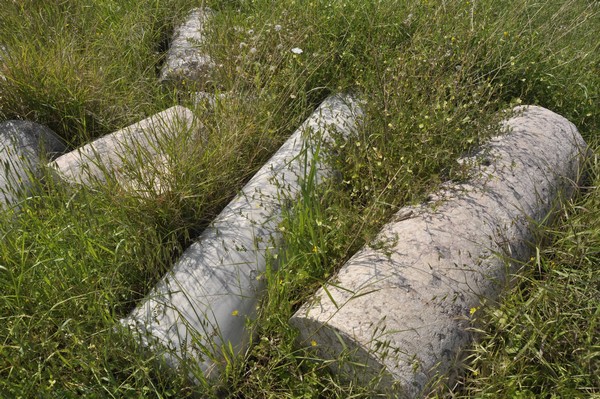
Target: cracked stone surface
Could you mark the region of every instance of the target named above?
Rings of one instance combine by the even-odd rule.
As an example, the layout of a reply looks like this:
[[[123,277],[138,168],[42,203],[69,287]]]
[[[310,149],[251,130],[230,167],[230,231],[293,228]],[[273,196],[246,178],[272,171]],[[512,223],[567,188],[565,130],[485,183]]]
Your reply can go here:
[[[58,136],[47,127],[28,121],[13,120],[0,123],[0,166],[3,170],[0,174],[0,209],[7,205],[13,205],[24,195],[29,192],[32,177],[38,175],[41,161],[52,159],[65,150],[66,146]]]
[[[61,179],[72,184],[92,185],[105,182],[109,176],[114,176],[125,190],[134,190],[142,195],[147,191],[159,193],[168,189],[169,184],[166,178],[168,174],[167,167],[169,154],[165,154],[161,147],[175,141],[185,141],[183,137],[192,138],[201,133],[201,126],[189,109],[179,106],[175,106],[130,126],[100,138],[88,144],[61,156],[49,164]]]
[[[517,114],[503,124],[507,134],[493,138],[477,156],[460,160],[471,164],[472,178],[464,184],[448,185],[435,196],[436,202],[401,209],[393,220],[383,228],[375,242],[387,243],[380,250],[366,246],[350,259],[331,282],[321,289],[292,318],[290,322],[300,330],[300,345],[311,347],[315,342],[319,355],[327,359],[339,359],[341,353],[349,353],[353,361],[365,367],[334,362],[333,369],[366,381],[378,374],[382,377],[379,387],[397,397],[420,397],[426,393],[428,383],[437,375],[451,375],[460,369],[461,350],[471,342],[472,336],[468,333],[470,309],[480,306],[482,299],[496,298],[507,283],[508,276],[518,270],[519,260],[529,260],[532,237],[530,223],[542,220],[550,211],[557,198],[572,194],[587,147],[574,125],[564,118],[539,106],[516,107]]]
[[[200,82],[208,79],[215,64],[211,57],[203,51],[202,46],[205,42],[206,38],[205,23],[214,15],[214,11],[207,7],[202,8],[196,8],[191,11],[183,24],[176,28],[163,66],[160,75],[160,80],[175,82],[180,84],[185,81],[192,82]]]
[[[207,377],[219,373],[219,364],[223,365],[222,346],[231,345],[236,354],[244,350],[248,337],[244,326],[246,318],[253,317],[264,282],[267,259],[272,255],[281,234],[277,227],[282,218],[282,200],[294,201],[299,191],[301,178],[306,175],[306,165],[311,166],[317,140],[327,140],[332,128],[347,136],[355,129],[363,112],[357,101],[348,96],[332,96],[323,102],[320,106],[257,173],[202,234],[184,253],[172,269],[157,285],[143,302],[122,323],[138,334],[143,344],[162,352],[168,363],[175,367],[181,358],[190,357],[195,358]],[[331,173],[322,164],[316,164],[316,182]]]

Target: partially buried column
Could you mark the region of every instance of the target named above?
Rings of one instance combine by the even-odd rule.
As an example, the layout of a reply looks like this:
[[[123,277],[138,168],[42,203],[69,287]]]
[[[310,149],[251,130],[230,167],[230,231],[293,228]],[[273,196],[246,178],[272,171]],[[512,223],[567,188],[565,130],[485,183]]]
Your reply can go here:
[[[49,165],[62,180],[72,184],[91,185],[106,182],[109,177],[115,177],[124,189],[146,195],[168,191],[169,187],[167,179],[169,172],[167,167],[169,155],[164,148],[175,145],[202,145],[202,126],[189,109],[181,106],[174,106],[130,126],[97,139],[90,143],[61,156]]]
[[[262,276],[266,269],[267,257],[276,250],[275,245],[280,238],[278,225],[282,219],[281,204],[284,198],[293,199],[299,193],[301,180],[309,173],[304,169],[313,165],[316,148],[320,140],[327,140],[332,129],[346,135],[355,129],[362,111],[357,102],[349,96],[333,96],[324,101],[317,109],[223,210],[192,246],[188,248],[172,269],[123,323],[138,333],[142,342],[164,352],[164,358],[175,367],[181,358],[190,357],[195,358],[206,376],[215,376],[224,351],[230,346],[236,354],[244,349],[248,335],[244,327],[246,318],[253,317],[264,282]],[[323,165],[316,164],[316,180],[323,179],[329,172]]]
[[[203,83],[207,83],[215,64],[211,57],[206,53],[202,47],[206,41],[206,25],[211,17],[214,15],[214,11],[207,7],[192,9],[188,15],[184,23],[177,27],[175,30],[167,53],[165,62],[161,70],[160,79],[163,82],[170,82],[182,85],[188,84],[196,82]]]
[[[7,205],[15,205],[18,200],[30,190],[33,178],[39,175],[40,162],[50,160],[64,151],[66,147],[63,141],[52,131],[47,127],[28,121],[13,120],[0,123],[0,166],[2,170],[0,174],[0,209]]]
[[[519,261],[529,259],[532,236],[530,224],[541,221],[548,213],[559,195],[569,195],[578,177],[586,146],[574,125],[559,115],[540,107],[517,107],[517,115],[504,123],[506,134],[492,139],[476,157],[460,160],[472,165],[473,177],[467,183],[447,186],[432,203],[401,209],[390,223],[385,226],[376,240],[379,249],[366,246],[347,262],[332,281],[323,288],[293,316],[290,322],[300,330],[300,344],[315,348],[324,359],[348,359],[332,363],[333,368],[351,378],[367,381],[375,376],[381,377],[379,388],[397,397],[420,397],[426,394],[428,385],[436,375],[446,375],[457,367],[461,351],[472,339],[468,330],[470,309],[480,306],[482,298],[495,298],[512,272],[516,271]]]

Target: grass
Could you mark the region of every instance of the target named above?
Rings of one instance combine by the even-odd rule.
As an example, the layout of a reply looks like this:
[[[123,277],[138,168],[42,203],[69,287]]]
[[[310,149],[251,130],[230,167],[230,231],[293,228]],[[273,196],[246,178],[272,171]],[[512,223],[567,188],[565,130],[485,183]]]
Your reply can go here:
[[[571,119],[598,154],[600,79],[600,7],[593,1],[391,1],[326,0],[273,2],[265,0],[206,1],[217,12],[205,48],[218,63],[211,83],[198,85],[203,90],[239,93],[223,99],[213,108],[194,105],[188,88],[160,86],[157,77],[170,31],[199,0],[42,2],[31,0],[22,2],[5,1],[0,9],[0,43],[7,48],[0,70],[0,119],[27,118],[51,127],[73,148],[179,103],[189,106],[206,128],[202,148],[171,148],[175,181],[170,191],[146,198],[119,189],[115,181],[89,189],[65,186],[46,177],[21,205],[21,213],[0,215],[0,397],[229,397],[246,398],[373,397],[373,388],[346,381],[328,372],[328,364],[293,346],[296,333],[287,323],[294,311],[401,207],[422,200],[443,181],[464,178],[456,159],[495,133],[493,126],[513,104],[538,104]],[[307,190],[283,220],[284,242],[278,255],[282,267],[267,269],[268,286],[254,327],[258,337],[244,357],[232,361],[219,380],[195,387],[182,373],[172,373],[113,326],[143,297],[189,243],[327,94],[351,90],[366,98],[365,124],[356,137],[336,144],[332,164],[342,179]],[[538,256],[525,266],[517,285],[498,302],[476,312],[481,341],[472,349],[468,371],[455,387],[437,387],[439,397],[582,397],[598,395],[598,278],[594,267],[598,259],[598,162],[590,162],[589,184],[580,197],[562,205],[555,224],[539,227]]]

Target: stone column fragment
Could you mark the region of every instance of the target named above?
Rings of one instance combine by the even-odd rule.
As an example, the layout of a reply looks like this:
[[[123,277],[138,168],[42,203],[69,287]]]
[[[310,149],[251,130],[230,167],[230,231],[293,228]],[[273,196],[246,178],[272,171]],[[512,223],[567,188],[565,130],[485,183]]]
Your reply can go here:
[[[169,154],[164,154],[161,146],[166,145],[171,142],[194,136],[193,132],[202,128],[190,110],[180,106],[174,106],[142,121],[96,140],[58,158],[49,165],[56,170],[58,176],[69,183],[88,185],[105,182],[108,176],[114,176],[122,183],[125,188],[135,188],[137,183],[133,181],[131,174],[149,174],[155,176],[150,170],[163,169]],[[156,185],[165,184],[156,181]],[[165,187],[156,187],[157,191]]]
[[[206,33],[205,26],[210,17],[214,15],[214,11],[207,7],[202,8],[196,8],[191,11],[183,24],[178,27],[174,32],[166,58],[160,74],[160,81],[169,81],[181,84],[185,81],[192,82],[206,81],[215,65],[211,57],[202,50],[201,46],[206,42]]]
[[[236,354],[245,348],[248,333],[244,328],[246,319],[254,316],[259,296],[264,286],[264,274],[268,258],[276,251],[276,244],[280,239],[279,224],[282,219],[282,202],[293,200],[299,192],[301,181],[308,172],[304,169],[313,165],[317,142],[328,139],[331,128],[347,135],[354,129],[362,112],[357,102],[348,96],[334,96],[327,99],[281,147],[216,218],[191,247],[187,249],[171,271],[162,279],[143,302],[122,323],[137,331],[143,344],[165,349],[164,357],[173,367],[184,357],[195,357],[206,376],[215,375],[223,353],[230,346]],[[316,166],[317,181],[330,173],[319,162]]]
[[[0,179],[0,209],[7,204],[14,204],[20,197],[28,192],[31,185],[32,177],[37,176],[40,168],[40,162],[52,159],[65,150],[66,146],[58,136],[48,128],[33,122],[13,120],[0,123]]]
[[[4,59],[6,58],[7,54],[7,50],[5,46],[1,44],[0,45],[0,80],[6,81],[6,78],[3,73],[6,67],[5,64]]]
[[[346,353],[352,362],[333,362],[333,369],[364,381],[376,376],[381,377],[380,388],[398,397],[423,397],[431,380],[437,375],[447,375],[458,369],[462,349],[471,342],[472,336],[468,331],[470,310],[480,306],[482,299],[495,298],[522,261],[530,258],[531,224],[542,220],[560,195],[570,195],[578,178],[586,146],[574,125],[561,116],[537,106],[517,107],[515,116],[503,123],[506,134],[493,138],[475,157],[460,160],[472,166],[472,178],[464,184],[448,185],[429,204],[402,208],[383,229],[372,247],[366,246],[347,262],[332,281],[323,288],[292,317],[291,323],[299,329],[301,345],[314,346],[324,359],[343,359]]]

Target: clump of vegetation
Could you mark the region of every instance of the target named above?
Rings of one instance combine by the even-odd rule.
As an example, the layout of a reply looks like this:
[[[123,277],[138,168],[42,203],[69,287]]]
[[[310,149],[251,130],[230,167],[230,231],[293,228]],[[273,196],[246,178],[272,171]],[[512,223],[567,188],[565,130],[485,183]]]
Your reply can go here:
[[[19,215],[0,215],[0,394],[9,397],[279,397],[374,397],[372,388],[345,381],[328,372],[328,364],[294,347],[295,332],[287,322],[292,313],[402,206],[422,200],[443,181],[465,177],[455,160],[497,132],[493,126],[515,104],[537,104],[551,109],[573,121],[589,143],[598,149],[600,81],[600,7],[587,0],[556,2],[470,0],[457,2],[327,0],[273,2],[265,0],[206,1],[180,0],[38,2],[33,0],[5,3],[0,9],[0,75],[0,119],[26,118],[47,125],[75,147],[179,103],[189,106],[205,127],[202,148],[172,153],[176,178],[170,192],[144,198],[118,188],[115,181],[91,188],[69,187],[45,178],[31,196],[23,200]],[[335,143],[330,165],[340,172],[340,180],[305,191],[283,220],[284,242],[278,255],[280,266],[267,271],[268,286],[257,321],[250,323],[258,337],[244,357],[231,361],[218,380],[196,386],[184,373],[172,373],[113,326],[144,296],[190,242],[314,108],[329,94],[351,91],[365,100],[366,117],[356,137]],[[501,303],[476,313],[483,338],[472,353],[469,373],[452,394],[439,389],[439,396],[581,396],[598,392],[597,279],[593,270],[597,246],[597,163],[591,163],[591,186],[578,201],[564,205],[557,225],[539,228],[548,237],[517,286]],[[173,27],[182,22],[190,8],[206,4],[218,12],[209,24],[209,41],[202,45],[217,64],[211,84],[199,84],[203,90],[236,93],[218,100],[214,108],[194,103],[194,83],[174,88],[160,85],[157,77]]]

